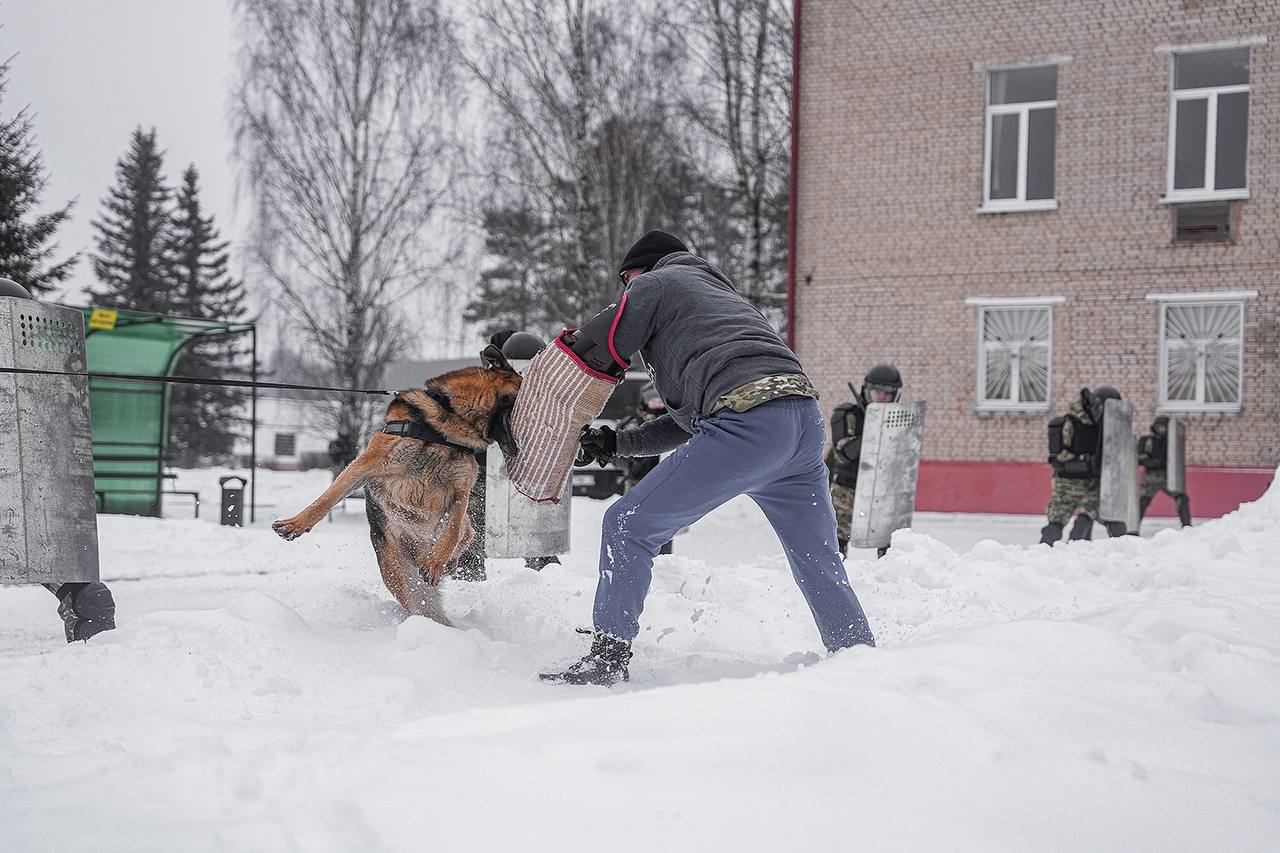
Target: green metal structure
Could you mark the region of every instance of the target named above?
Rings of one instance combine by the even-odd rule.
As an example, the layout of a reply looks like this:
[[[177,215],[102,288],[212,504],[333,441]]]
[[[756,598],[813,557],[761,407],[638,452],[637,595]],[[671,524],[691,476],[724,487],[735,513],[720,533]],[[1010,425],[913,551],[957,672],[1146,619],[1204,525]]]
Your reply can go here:
[[[163,382],[90,378],[90,398],[95,486],[99,512],[161,516],[168,423],[169,385]],[[170,376],[183,350],[198,341],[247,333],[253,340],[251,370],[256,382],[256,326],[252,323],[233,323],[121,310],[111,313],[84,307],[88,372],[163,377]],[[251,425],[256,439],[256,388],[252,396]],[[251,440],[251,480],[256,466],[256,440]],[[252,508],[254,492],[251,485],[250,504]]]

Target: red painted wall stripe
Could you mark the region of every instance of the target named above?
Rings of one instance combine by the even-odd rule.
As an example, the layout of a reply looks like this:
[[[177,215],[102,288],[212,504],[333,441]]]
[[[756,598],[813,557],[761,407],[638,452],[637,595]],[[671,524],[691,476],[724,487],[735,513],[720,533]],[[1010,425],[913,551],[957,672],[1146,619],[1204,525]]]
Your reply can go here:
[[[1050,496],[1052,471],[1046,463],[925,460],[921,463],[915,508],[920,511],[1028,514],[1043,514]],[[1193,519],[1217,518],[1263,495],[1277,473],[1272,469],[1192,467],[1187,471],[1188,489]],[[1177,517],[1172,500],[1162,493],[1153,502],[1148,514],[1153,517]]]

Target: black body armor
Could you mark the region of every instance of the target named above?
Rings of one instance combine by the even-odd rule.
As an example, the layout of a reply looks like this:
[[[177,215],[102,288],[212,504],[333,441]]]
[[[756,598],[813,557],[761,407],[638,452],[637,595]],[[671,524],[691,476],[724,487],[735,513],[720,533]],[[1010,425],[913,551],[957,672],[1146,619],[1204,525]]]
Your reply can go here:
[[[830,422],[835,463],[832,473],[835,483],[849,487],[856,487],[858,473],[863,425],[865,421],[865,407],[859,402],[842,403],[835,408]],[[849,421],[850,415],[854,421],[853,433],[849,429]],[[841,445],[843,439],[848,439]]]
[[[1153,433],[1142,436],[1138,441],[1138,463],[1147,470],[1164,470],[1167,466],[1167,435]]]
[[[1098,424],[1086,423],[1069,414],[1050,419],[1048,427],[1048,460],[1056,475],[1068,479],[1091,479],[1100,476],[1102,427]],[[1072,426],[1070,444],[1064,444],[1062,436],[1063,428],[1069,421]]]

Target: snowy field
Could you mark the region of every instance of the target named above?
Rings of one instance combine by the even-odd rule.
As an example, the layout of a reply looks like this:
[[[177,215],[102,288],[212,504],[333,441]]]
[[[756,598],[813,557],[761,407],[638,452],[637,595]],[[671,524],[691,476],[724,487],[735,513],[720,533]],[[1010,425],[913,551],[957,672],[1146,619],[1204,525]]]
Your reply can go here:
[[[327,484],[327,472],[262,474],[257,527],[219,528],[216,472],[183,472],[180,483],[206,492],[200,520],[176,500],[167,519],[99,518],[103,573],[117,599],[120,630],[64,646],[52,596],[38,588],[0,588],[0,851],[656,851],[675,850],[1274,851],[1280,848],[1280,488],[1228,517],[1183,532],[1153,521],[1143,537],[1038,546],[1039,517],[923,516],[882,561],[857,552],[847,566],[881,646],[827,657],[771,531],[749,501],[732,502],[676,540],[677,555],[659,558],[628,685],[607,689],[541,685],[535,673],[584,652],[592,598],[602,501],[574,501],[574,554],[537,574],[516,561],[490,561],[490,582],[446,585],[452,629],[401,613],[379,581],[359,500],[299,542],[283,543],[266,525],[301,508]]]

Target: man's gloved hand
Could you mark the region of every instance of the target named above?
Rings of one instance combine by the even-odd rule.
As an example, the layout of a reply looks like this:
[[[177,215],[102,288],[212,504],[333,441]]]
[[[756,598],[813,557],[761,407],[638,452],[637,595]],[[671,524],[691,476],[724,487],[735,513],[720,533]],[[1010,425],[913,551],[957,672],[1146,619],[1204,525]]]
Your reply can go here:
[[[602,468],[614,459],[617,453],[617,434],[613,428],[608,426],[595,427],[585,426],[579,438],[579,448],[575,460],[577,465],[589,465],[593,460],[598,462]]]

